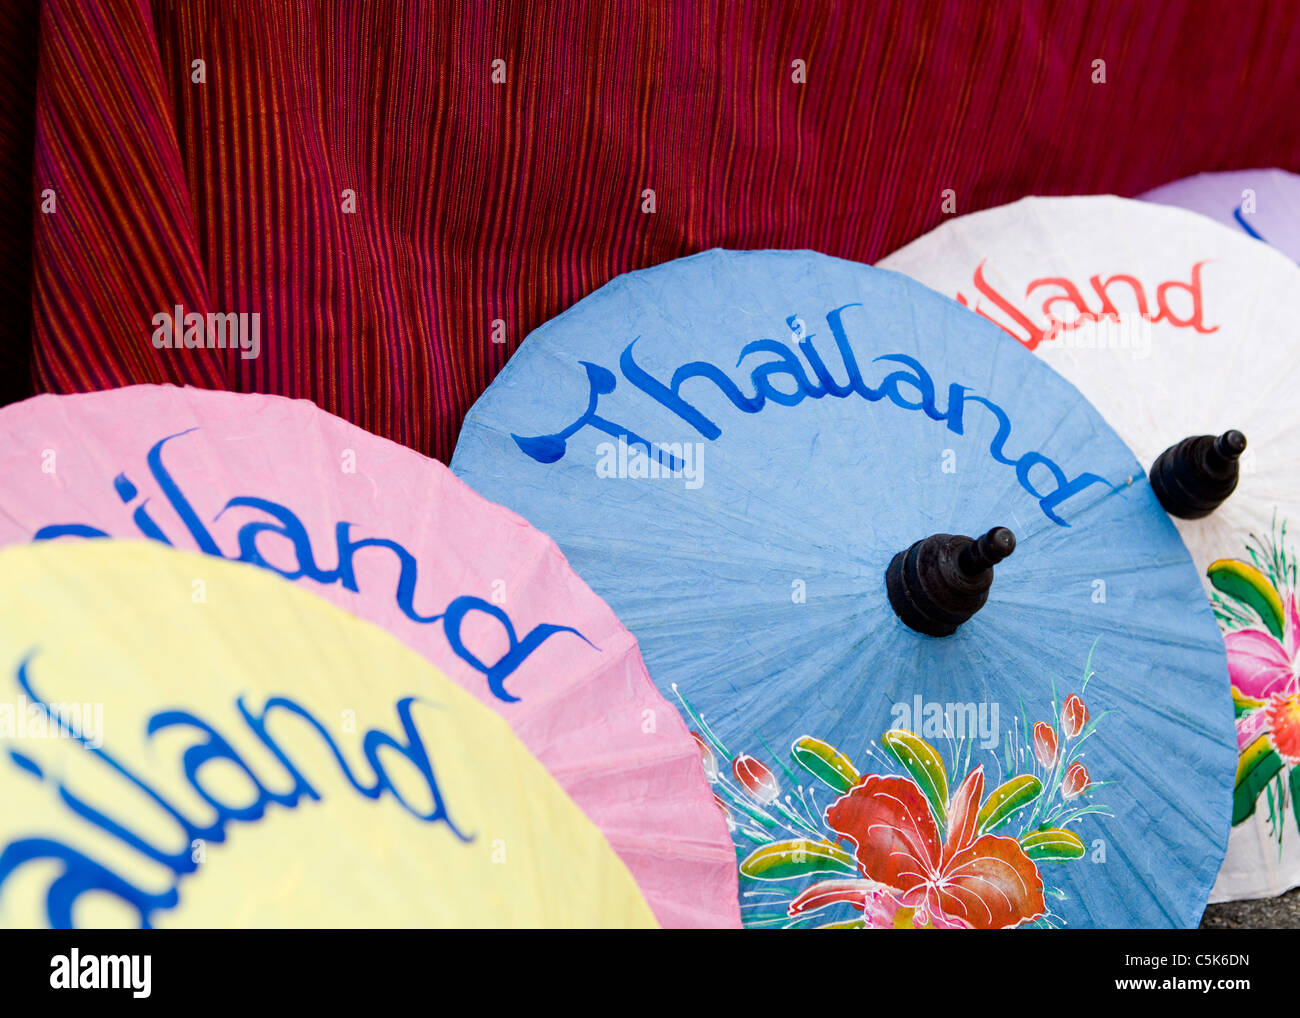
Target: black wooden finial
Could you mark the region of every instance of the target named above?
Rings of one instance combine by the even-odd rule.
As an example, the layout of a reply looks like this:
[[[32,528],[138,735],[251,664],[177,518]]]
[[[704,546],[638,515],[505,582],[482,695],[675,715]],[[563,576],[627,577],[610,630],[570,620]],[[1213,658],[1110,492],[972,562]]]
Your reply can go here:
[[[902,621],[911,628],[926,635],[938,637],[951,635],[985,604],[993,577],[993,567],[1013,552],[1016,544],[1014,534],[1006,527],[995,527],[977,539],[960,535],[936,534],[916,542],[893,557],[886,571],[886,586],[891,606]]]
[[[1239,459],[1246,447],[1246,439],[1242,431],[1230,430],[1219,436],[1205,435],[1186,438],[1162,452],[1152,465],[1149,476],[1152,487],[1161,504],[1170,515],[1185,519],[1197,519],[1209,515],[1235,490],[1239,477]]]

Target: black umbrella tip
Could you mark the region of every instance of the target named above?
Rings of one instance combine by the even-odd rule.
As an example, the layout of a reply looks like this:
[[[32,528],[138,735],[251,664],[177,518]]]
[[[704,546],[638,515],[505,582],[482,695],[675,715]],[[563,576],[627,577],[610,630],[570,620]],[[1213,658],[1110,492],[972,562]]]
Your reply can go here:
[[[975,576],[992,567],[1006,558],[1015,550],[1016,540],[1013,532],[1007,527],[997,526],[966,546],[959,555],[958,563],[963,572],[970,576]]]
[[[1227,430],[1215,440],[1215,451],[1226,460],[1236,460],[1243,454],[1247,446],[1246,436],[1240,430]]]
[[[906,626],[928,636],[941,637],[951,635],[985,605],[993,578],[992,567],[1012,553],[1016,543],[1014,535],[1007,527],[995,527],[977,539],[961,535],[935,534],[916,542],[893,557],[886,570],[885,578],[888,597],[892,608]]]
[[[1198,519],[1209,515],[1233,493],[1239,481],[1239,459],[1246,449],[1246,438],[1241,431],[1229,430],[1218,436],[1206,435],[1188,437],[1163,451],[1152,465],[1148,475],[1154,492],[1167,513],[1182,519]]]

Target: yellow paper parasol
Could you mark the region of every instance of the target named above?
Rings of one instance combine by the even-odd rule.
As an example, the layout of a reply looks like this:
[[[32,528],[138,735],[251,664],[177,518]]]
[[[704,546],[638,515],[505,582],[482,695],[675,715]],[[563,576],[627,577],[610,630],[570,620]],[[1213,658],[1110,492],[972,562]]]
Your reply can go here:
[[[654,920],[622,861],[504,722],[391,635],[262,570],[143,542],[96,541],[14,547],[0,552],[0,882],[0,922],[9,926],[387,927],[392,926],[521,927],[654,926]]]

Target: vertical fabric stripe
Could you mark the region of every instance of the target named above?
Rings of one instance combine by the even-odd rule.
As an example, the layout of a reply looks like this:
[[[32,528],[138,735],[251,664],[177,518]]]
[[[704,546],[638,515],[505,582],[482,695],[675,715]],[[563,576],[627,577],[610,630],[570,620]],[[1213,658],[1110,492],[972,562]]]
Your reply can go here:
[[[16,3],[0,33],[1,171],[13,185],[0,204],[10,231],[0,399],[159,380],[305,397],[369,430],[447,459],[464,413],[527,333],[619,273],[714,246],[808,248],[869,263],[939,223],[945,188],[962,214],[1033,193],[1135,193],[1197,171],[1273,165],[1300,171],[1300,17],[1286,0],[891,2],[475,2],[176,0],[32,0]],[[259,311],[263,354],[254,361],[228,351],[154,350],[149,318],[180,303],[189,311]],[[58,193],[58,214],[33,213],[44,188]],[[1106,84],[1092,83],[1092,61],[1106,60]],[[793,60],[806,61],[807,84],[792,82]],[[206,83],[190,80],[193,60],[206,61]],[[656,213],[641,213],[644,190],[655,191]],[[343,213],[344,190],[356,192],[356,214]],[[504,60],[505,83],[491,82],[495,59]],[[504,321],[506,344],[491,342],[495,321]]]

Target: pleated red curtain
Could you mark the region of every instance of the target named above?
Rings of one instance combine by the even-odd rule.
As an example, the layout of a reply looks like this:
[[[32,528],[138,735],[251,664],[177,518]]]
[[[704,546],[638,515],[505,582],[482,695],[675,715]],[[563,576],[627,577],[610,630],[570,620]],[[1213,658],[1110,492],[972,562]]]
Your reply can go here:
[[[936,225],[949,207],[961,214],[1032,193],[1137,192],[1196,171],[1270,165],[1300,170],[1300,17],[1287,0],[1176,0],[1073,2],[637,2],[457,3],[339,0],[317,2],[17,0],[0,17],[0,172],[11,185],[0,199],[0,222],[12,236],[0,285],[0,398],[164,380],[305,397],[367,429],[446,459],[465,411],[528,332],[619,273],[713,246],[808,248],[869,262]],[[261,350],[256,360],[223,350],[154,349],[152,317],[180,305],[185,312],[258,312]]]

